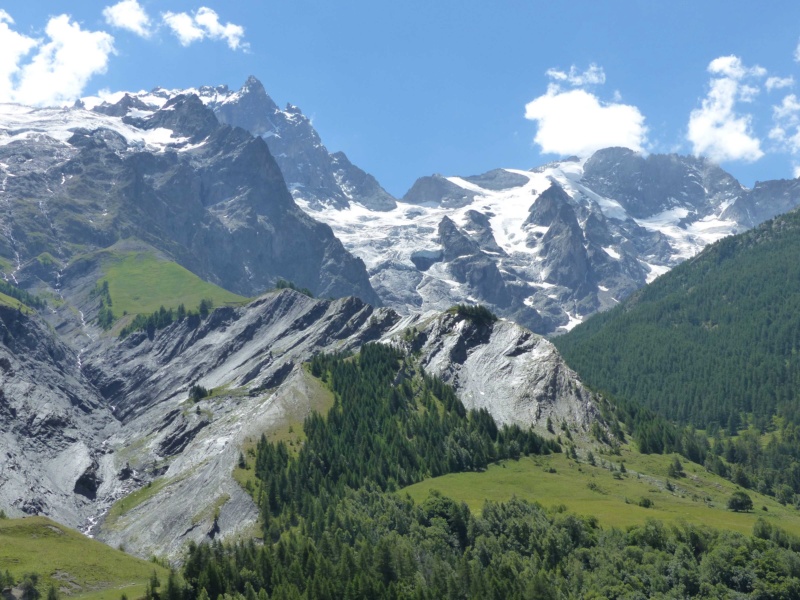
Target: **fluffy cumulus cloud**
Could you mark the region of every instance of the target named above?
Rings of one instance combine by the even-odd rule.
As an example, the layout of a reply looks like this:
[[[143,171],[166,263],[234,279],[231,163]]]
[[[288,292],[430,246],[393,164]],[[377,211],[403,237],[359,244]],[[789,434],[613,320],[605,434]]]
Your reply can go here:
[[[751,114],[740,112],[739,104],[752,102],[759,92],[758,82],[767,74],[762,67],[746,67],[737,56],[724,56],[711,61],[707,71],[712,75],[707,96],[702,100],[701,107],[692,111],[689,118],[687,138],[692,145],[694,154],[707,156],[719,162],[734,160],[753,162],[764,156],[760,140],[753,131]]]
[[[247,49],[247,44],[243,42],[244,32],[244,27],[229,22],[224,24],[220,22],[218,14],[213,9],[202,7],[192,15],[184,12],[180,13],[166,12],[161,15],[164,22],[176,36],[182,45],[187,46],[195,42],[207,39],[225,41],[232,50]]]
[[[0,46],[3,50],[0,54],[0,99],[7,101],[13,99],[14,87],[14,82],[20,72],[20,62],[37,44],[36,40],[25,36],[13,30],[14,21],[6,11],[0,9]]]
[[[4,48],[0,56],[0,101],[37,105],[59,105],[68,103],[79,97],[89,79],[96,74],[106,72],[110,55],[114,53],[114,38],[105,32],[84,30],[66,14],[50,18],[45,29],[46,38],[40,39],[28,37],[12,30],[13,21],[7,12],[0,10],[0,47]]]
[[[104,8],[103,13],[106,23],[114,27],[128,30],[142,37],[148,38],[152,34],[151,21],[149,17],[137,0],[123,0],[112,6],[108,6]]]
[[[646,142],[647,130],[644,117],[637,107],[621,103],[617,94],[613,102],[604,102],[599,97],[583,88],[588,85],[598,85],[605,82],[605,75],[601,67],[592,64],[588,70],[581,73],[574,66],[567,72],[554,69],[547,70],[547,75],[553,80],[545,94],[536,98],[526,105],[525,117],[538,123],[534,141],[544,153],[585,156],[605,147],[622,146],[638,151],[642,150]],[[576,89],[563,89],[560,84],[568,84]]]

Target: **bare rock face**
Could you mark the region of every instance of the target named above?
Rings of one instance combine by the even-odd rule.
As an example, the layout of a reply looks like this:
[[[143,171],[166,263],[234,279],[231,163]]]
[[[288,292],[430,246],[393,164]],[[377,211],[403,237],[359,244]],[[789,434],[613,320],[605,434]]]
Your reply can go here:
[[[61,342],[39,321],[11,308],[0,307],[0,506],[12,516],[43,513],[56,516],[64,524],[77,528],[95,511],[93,504],[106,476],[104,469],[108,462],[106,439],[119,430],[119,425],[101,396],[81,372],[77,354]]]
[[[396,336],[392,339],[419,353],[421,366],[430,374],[437,375],[455,388],[459,397],[467,408],[485,408],[498,423],[531,426],[540,431],[545,431],[548,417],[558,424],[565,422],[585,432],[597,417],[598,410],[592,394],[580,382],[577,376],[565,363],[554,346],[544,338],[510,321],[500,320],[493,323],[479,323],[455,314],[445,313],[417,321],[414,326],[418,332],[412,343],[404,342],[410,335]]]
[[[633,218],[644,218],[681,207],[694,211],[697,215],[709,213],[724,204],[741,196],[744,190],[735,178],[707,159],[673,154],[654,154],[646,156],[626,148],[607,148],[597,152],[585,163],[583,179],[589,187],[599,194],[616,199]]]
[[[224,86],[200,88],[199,95],[215,113],[221,122],[243,128],[265,140],[277,162],[294,197],[305,201],[318,208],[327,207],[339,210],[348,207],[352,201],[376,211],[392,210],[396,204],[395,199],[383,189],[374,177],[352,164],[343,152],[329,153],[309,120],[297,106],[288,105],[282,111],[267,93],[260,81],[251,76],[238,91],[233,91]]]

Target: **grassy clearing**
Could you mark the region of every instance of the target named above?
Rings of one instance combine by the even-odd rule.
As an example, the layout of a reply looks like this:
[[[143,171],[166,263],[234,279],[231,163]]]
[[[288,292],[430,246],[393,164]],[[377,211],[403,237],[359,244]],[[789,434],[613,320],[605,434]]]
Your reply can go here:
[[[23,519],[0,520],[0,565],[18,579],[25,573],[36,572],[40,575],[40,590],[45,598],[48,587],[52,584],[61,589],[62,595],[83,600],[118,600],[123,592],[131,599],[143,596],[146,584],[154,570],[163,583],[169,574],[163,567],[131,556],[42,517],[31,517]]]
[[[211,299],[215,306],[245,304],[249,299],[237,295],[204,280],[176,263],[160,259],[153,253],[146,252],[118,253],[120,252],[103,252],[104,277],[101,281],[108,281],[114,315],[117,319],[124,314],[149,314],[156,311],[162,306],[166,308],[177,308],[182,302],[187,309],[195,310],[202,299]]]
[[[0,292],[0,306],[5,306],[10,307],[14,309],[20,309],[25,314],[29,314],[34,311],[26,305],[15,298],[7,295]]]
[[[596,467],[570,460],[563,454],[531,457],[490,466],[485,472],[453,474],[426,480],[402,490],[417,501],[425,499],[432,488],[467,503],[471,510],[479,511],[486,500],[505,501],[514,496],[538,502],[546,507],[564,505],[570,511],[583,515],[594,515],[603,526],[624,527],[642,523],[648,518],[655,518],[667,523],[685,522],[750,533],[757,518],[762,517],[788,531],[800,535],[800,512],[789,506],[783,506],[773,499],[748,490],[756,509],[749,513],[735,513],[726,509],[726,501],[738,487],[730,482],[705,471],[704,467],[684,462],[685,477],[670,480],[673,491],[667,489],[667,470],[674,456],[643,455],[625,448],[620,456],[598,456]],[[600,464],[612,462],[617,470],[622,460],[628,473],[611,472]],[[653,505],[648,509],[637,505],[644,498],[649,499]]]
[[[170,480],[164,478],[154,480],[154,481],[114,503],[107,514],[105,520],[105,528],[113,528],[118,519],[128,512],[152,497],[168,484]]]

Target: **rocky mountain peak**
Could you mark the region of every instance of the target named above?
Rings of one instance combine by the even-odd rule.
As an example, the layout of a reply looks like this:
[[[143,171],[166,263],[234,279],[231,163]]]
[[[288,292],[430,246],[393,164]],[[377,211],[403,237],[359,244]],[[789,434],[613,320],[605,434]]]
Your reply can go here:
[[[445,215],[439,224],[438,230],[440,243],[443,249],[443,259],[448,262],[452,261],[463,256],[470,256],[476,254],[480,251],[478,245],[460,230],[450,218]]]
[[[529,209],[529,215],[523,224],[544,227],[550,227],[555,220],[561,216],[562,221],[570,219],[565,211],[572,211],[569,207],[571,200],[562,187],[555,182],[551,182],[551,186],[539,195]],[[572,214],[574,219],[574,210]]]
[[[610,148],[598,151],[587,160],[584,169],[583,180],[601,195],[615,198],[632,216],[642,218],[672,209],[681,208],[704,212],[718,206],[726,200],[734,200],[744,189],[734,178],[707,159],[673,154],[653,154],[646,156],[625,148]]]
[[[320,224],[296,206],[266,142],[244,130],[220,123],[212,109],[195,93],[171,94],[161,90],[167,97],[155,102],[151,95],[122,97],[109,111],[29,109],[30,113],[16,112],[31,132],[21,144],[0,145],[4,201],[0,219],[0,257],[5,265],[14,265],[13,277],[29,288],[61,294],[67,281],[61,277],[65,265],[82,254],[105,249],[122,238],[136,238],[205,279],[248,297],[273,287],[278,279],[287,279],[326,296],[357,295],[374,304],[381,304],[369,283],[364,264],[347,253],[326,224]],[[136,108],[142,101],[148,109]]]
[[[477,194],[473,191],[467,190],[439,174],[418,178],[403,198],[403,202],[411,204],[428,205],[436,205],[445,208],[461,208],[471,203]]]
[[[244,94],[254,94],[259,96],[268,95],[262,83],[258,78],[251,74],[246,80],[240,91]]]
[[[206,137],[219,127],[219,122],[213,111],[206,107],[199,97],[195,94],[180,94],[169,99],[162,108],[151,115],[141,119],[129,118],[130,122],[144,129],[166,128],[173,131],[173,135],[189,138],[193,142],[198,142]]]
[[[93,111],[111,116],[120,117],[127,116],[132,109],[149,111],[150,107],[144,103],[141,99],[126,93],[120,100],[113,104],[105,102],[93,108]],[[83,108],[83,106],[78,107]]]

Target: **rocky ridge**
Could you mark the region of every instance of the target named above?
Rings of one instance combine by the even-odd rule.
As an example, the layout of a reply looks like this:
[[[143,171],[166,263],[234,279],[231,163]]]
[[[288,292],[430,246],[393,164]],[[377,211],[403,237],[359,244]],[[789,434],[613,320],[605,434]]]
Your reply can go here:
[[[483,326],[447,313],[403,318],[391,309],[373,307],[356,298],[320,301],[288,289],[263,296],[245,306],[217,308],[195,329],[183,320],[151,335],[138,331],[121,340],[86,325],[93,338],[79,358],[34,318],[19,316],[21,327],[37,335],[31,342],[40,350],[27,370],[14,353],[19,335],[0,344],[0,366],[12,365],[3,378],[3,389],[15,395],[9,409],[0,414],[0,428],[11,452],[0,460],[0,472],[6,476],[0,503],[10,514],[41,512],[142,556],[162,554],[176,559],[186,541],[233,537],[254,530],[258,508],[231,475],[246,444],[291,422],[299,424],[327,393],[301,364],[320,351],[357,351],[365,342],[382,341],[413,351],[421,367],[453,384],[467,408],[485,407],[500,422],[532,426],[544,433],[547,416],[585,433],[597,415],[593,400],[548,341],[507,320]],[[64,417],[48,426],[53,440],[44,444],[43,431],[30,429],[51,421],[54,405]],[[193,403],[188,395],[193,384],[214,390],[210,396]],[[109,508],[135,489],[142,489],[136,501],[126,500],[109,514]],[[61,480],[50,481],[55,465]],[[40,372],[47,376],[33,385]]]
[[[150,112],[163,106],[178,95],[189,94],[197,96],[217,117],[221,123],[243,128],[265,141],[276,161],[293,196],[304,198],[319,208],[328,207],[343,208],[354,202],[379,211],[395,208],[395,198],[381,187],[375,178],[351,163],[343,152],[329,153],[310,121],[297,106],[289,104],[282,110],[271,98],[260,81],[251,76],[239,90],[230,90],[227,85],[205,86],[183,90],[173,90],[161,88],[135,94],[118,93],[103,101],[97,98],[85,99],[86,103],[96,111],[123,116],[140,112]]]

